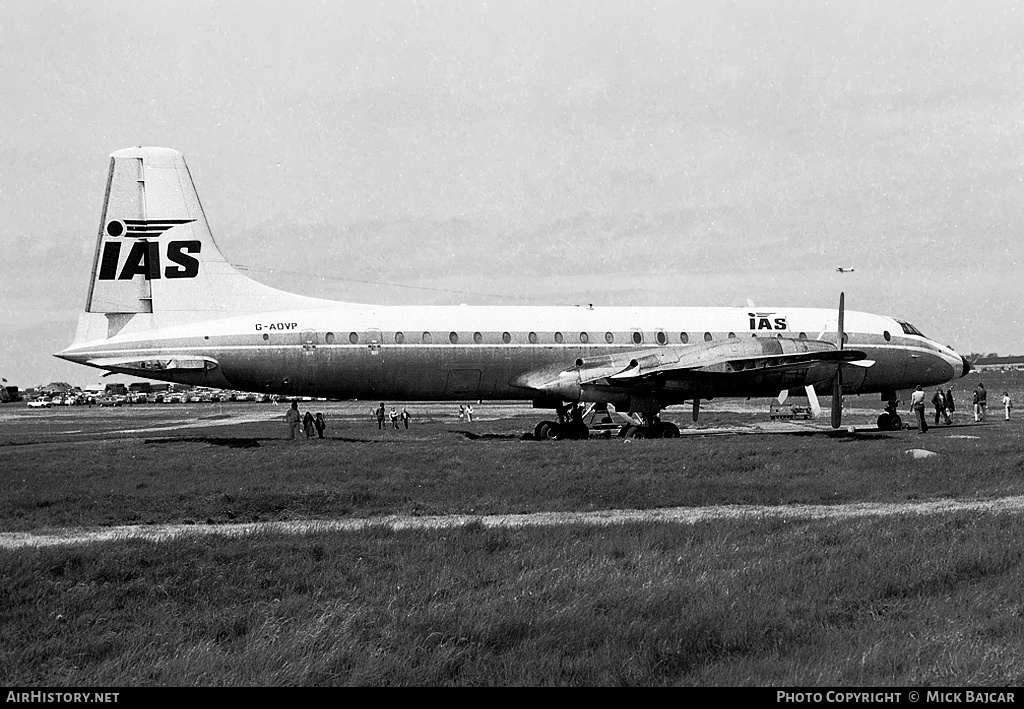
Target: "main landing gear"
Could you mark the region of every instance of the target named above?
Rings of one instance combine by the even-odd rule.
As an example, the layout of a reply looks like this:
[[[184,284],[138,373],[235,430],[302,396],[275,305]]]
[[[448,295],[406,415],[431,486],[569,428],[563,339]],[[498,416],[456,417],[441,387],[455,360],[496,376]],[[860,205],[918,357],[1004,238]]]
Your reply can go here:
[[[558,421],[542,421],[535,427],[534,436],[536,440],[584,440],[590,437],[590,429],[584,421],[586,415],[578,404],[572,403],[568,405],[559,405],[556,409]],[[661,421],[657,413],[633,413],[633,419],[639,423],[628,423],[618,428],[617,437],[637,439],[668,438],[678,438],[681,430],[671,422]],[[605,408],[601,407],[600,412],[604,413],[599,429],[614,428]]]
[[[583,415],[578,404],[574,403],[567,405],[560,405],[556,407],[558,422],[548,421],[541,421],[535,428],[535,439],[540,440],[584,440],[589,438],[589,429],[583,420]]]
[[[674,423],[660,420],[658,414],[649,414],[637,413],[633,416],[640,421],[640,425],[630,424],[623,427],[618,434],[621,437],[637,439],[664,438],[679,438],[680,430]]]

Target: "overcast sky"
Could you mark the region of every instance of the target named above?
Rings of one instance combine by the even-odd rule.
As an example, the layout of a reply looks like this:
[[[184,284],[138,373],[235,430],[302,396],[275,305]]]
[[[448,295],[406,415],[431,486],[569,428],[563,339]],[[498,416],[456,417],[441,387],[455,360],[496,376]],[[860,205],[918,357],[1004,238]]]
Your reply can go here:
[[[93,383],[101,372],[49,357],[69,344],[85,299],[110,153],[137,144],[178,148],[186,157],[217,242],[229,260],[276,287],[341,300],[385,303],[733,305],[836,307],[842,289],[849,308],[908,319],[928,335],[959,350],[1024,355],[1024,241],[1024,7],[1014,2],[610,2],[149,2],[0,1],[0,375],[22,388],[54,380]]]

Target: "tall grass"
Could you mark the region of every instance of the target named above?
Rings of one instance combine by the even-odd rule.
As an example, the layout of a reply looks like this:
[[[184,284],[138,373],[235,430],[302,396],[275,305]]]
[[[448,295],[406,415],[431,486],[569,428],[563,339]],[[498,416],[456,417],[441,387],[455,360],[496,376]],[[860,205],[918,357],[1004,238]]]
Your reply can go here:
[[[860,520],[844,523],[774,520],[511,530],[474,526],[448,531],[391,532],[378,529],[304,537],[202,538],[166,543],[132,542],[77,548],[11,551],[0,554],[0,623],[5,635],[0,654],[0,677],[12,685],[321,685],[637,685],[708,684],[930,685],[1019,683],[1024,677],[1021,586],[1023,533],[1015,517],[952,515],[915,519]]]

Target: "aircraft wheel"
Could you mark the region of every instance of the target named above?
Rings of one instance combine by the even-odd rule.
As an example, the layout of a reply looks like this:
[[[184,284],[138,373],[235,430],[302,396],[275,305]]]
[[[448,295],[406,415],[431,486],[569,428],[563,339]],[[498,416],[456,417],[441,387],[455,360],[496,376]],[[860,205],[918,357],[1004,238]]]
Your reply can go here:
[[[625,437],[633,439],[644,439],[648,438],[647,432],[643,428],[636,426],[631,426],[626,433]]]
[[[620,428],[617,434],[618,437],[624,437],[622,438],[628,437],[630,431],[636,427],[631,424],[627,424]]]
[[[901,417],[897,414],[893,414],[891,417],[891,430],[903,430],[903,423]]]
[[[661,426],[661,438],[676,438],[680,437],[680,430],[676,425],[670,422],[664,422]]]
[[[535,438],[538,440],[557,440],[557,424],[550,421],[542,421],[535,427]]]
[[[892,430],[893,428],[890,414],[886,413],[883,413],[878,416],[877,421],[877,428],[883,431]]]

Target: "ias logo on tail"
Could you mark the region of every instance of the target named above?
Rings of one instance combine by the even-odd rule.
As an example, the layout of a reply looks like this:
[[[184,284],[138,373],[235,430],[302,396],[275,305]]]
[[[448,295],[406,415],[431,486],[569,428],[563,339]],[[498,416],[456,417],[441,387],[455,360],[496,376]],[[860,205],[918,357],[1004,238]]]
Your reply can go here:
[[[121,256],[123,240],[106,240],[103,245],[98,276],[98,280],[131,280],[140,274],[147,280],[165,278],[195,278],[199,271],[199,260],[190,254],[200,254],[202,243],[198,240],[187,240],[169,241],[162,249],[159,241],[152,241],[178,225],[193,223],[194,219],[139,220],[134,219],[110,220],[105,227],[106,236],[116,239],[122,237],[135,239],[123,262]],[[161,269],[161,254],[172,264]]]

